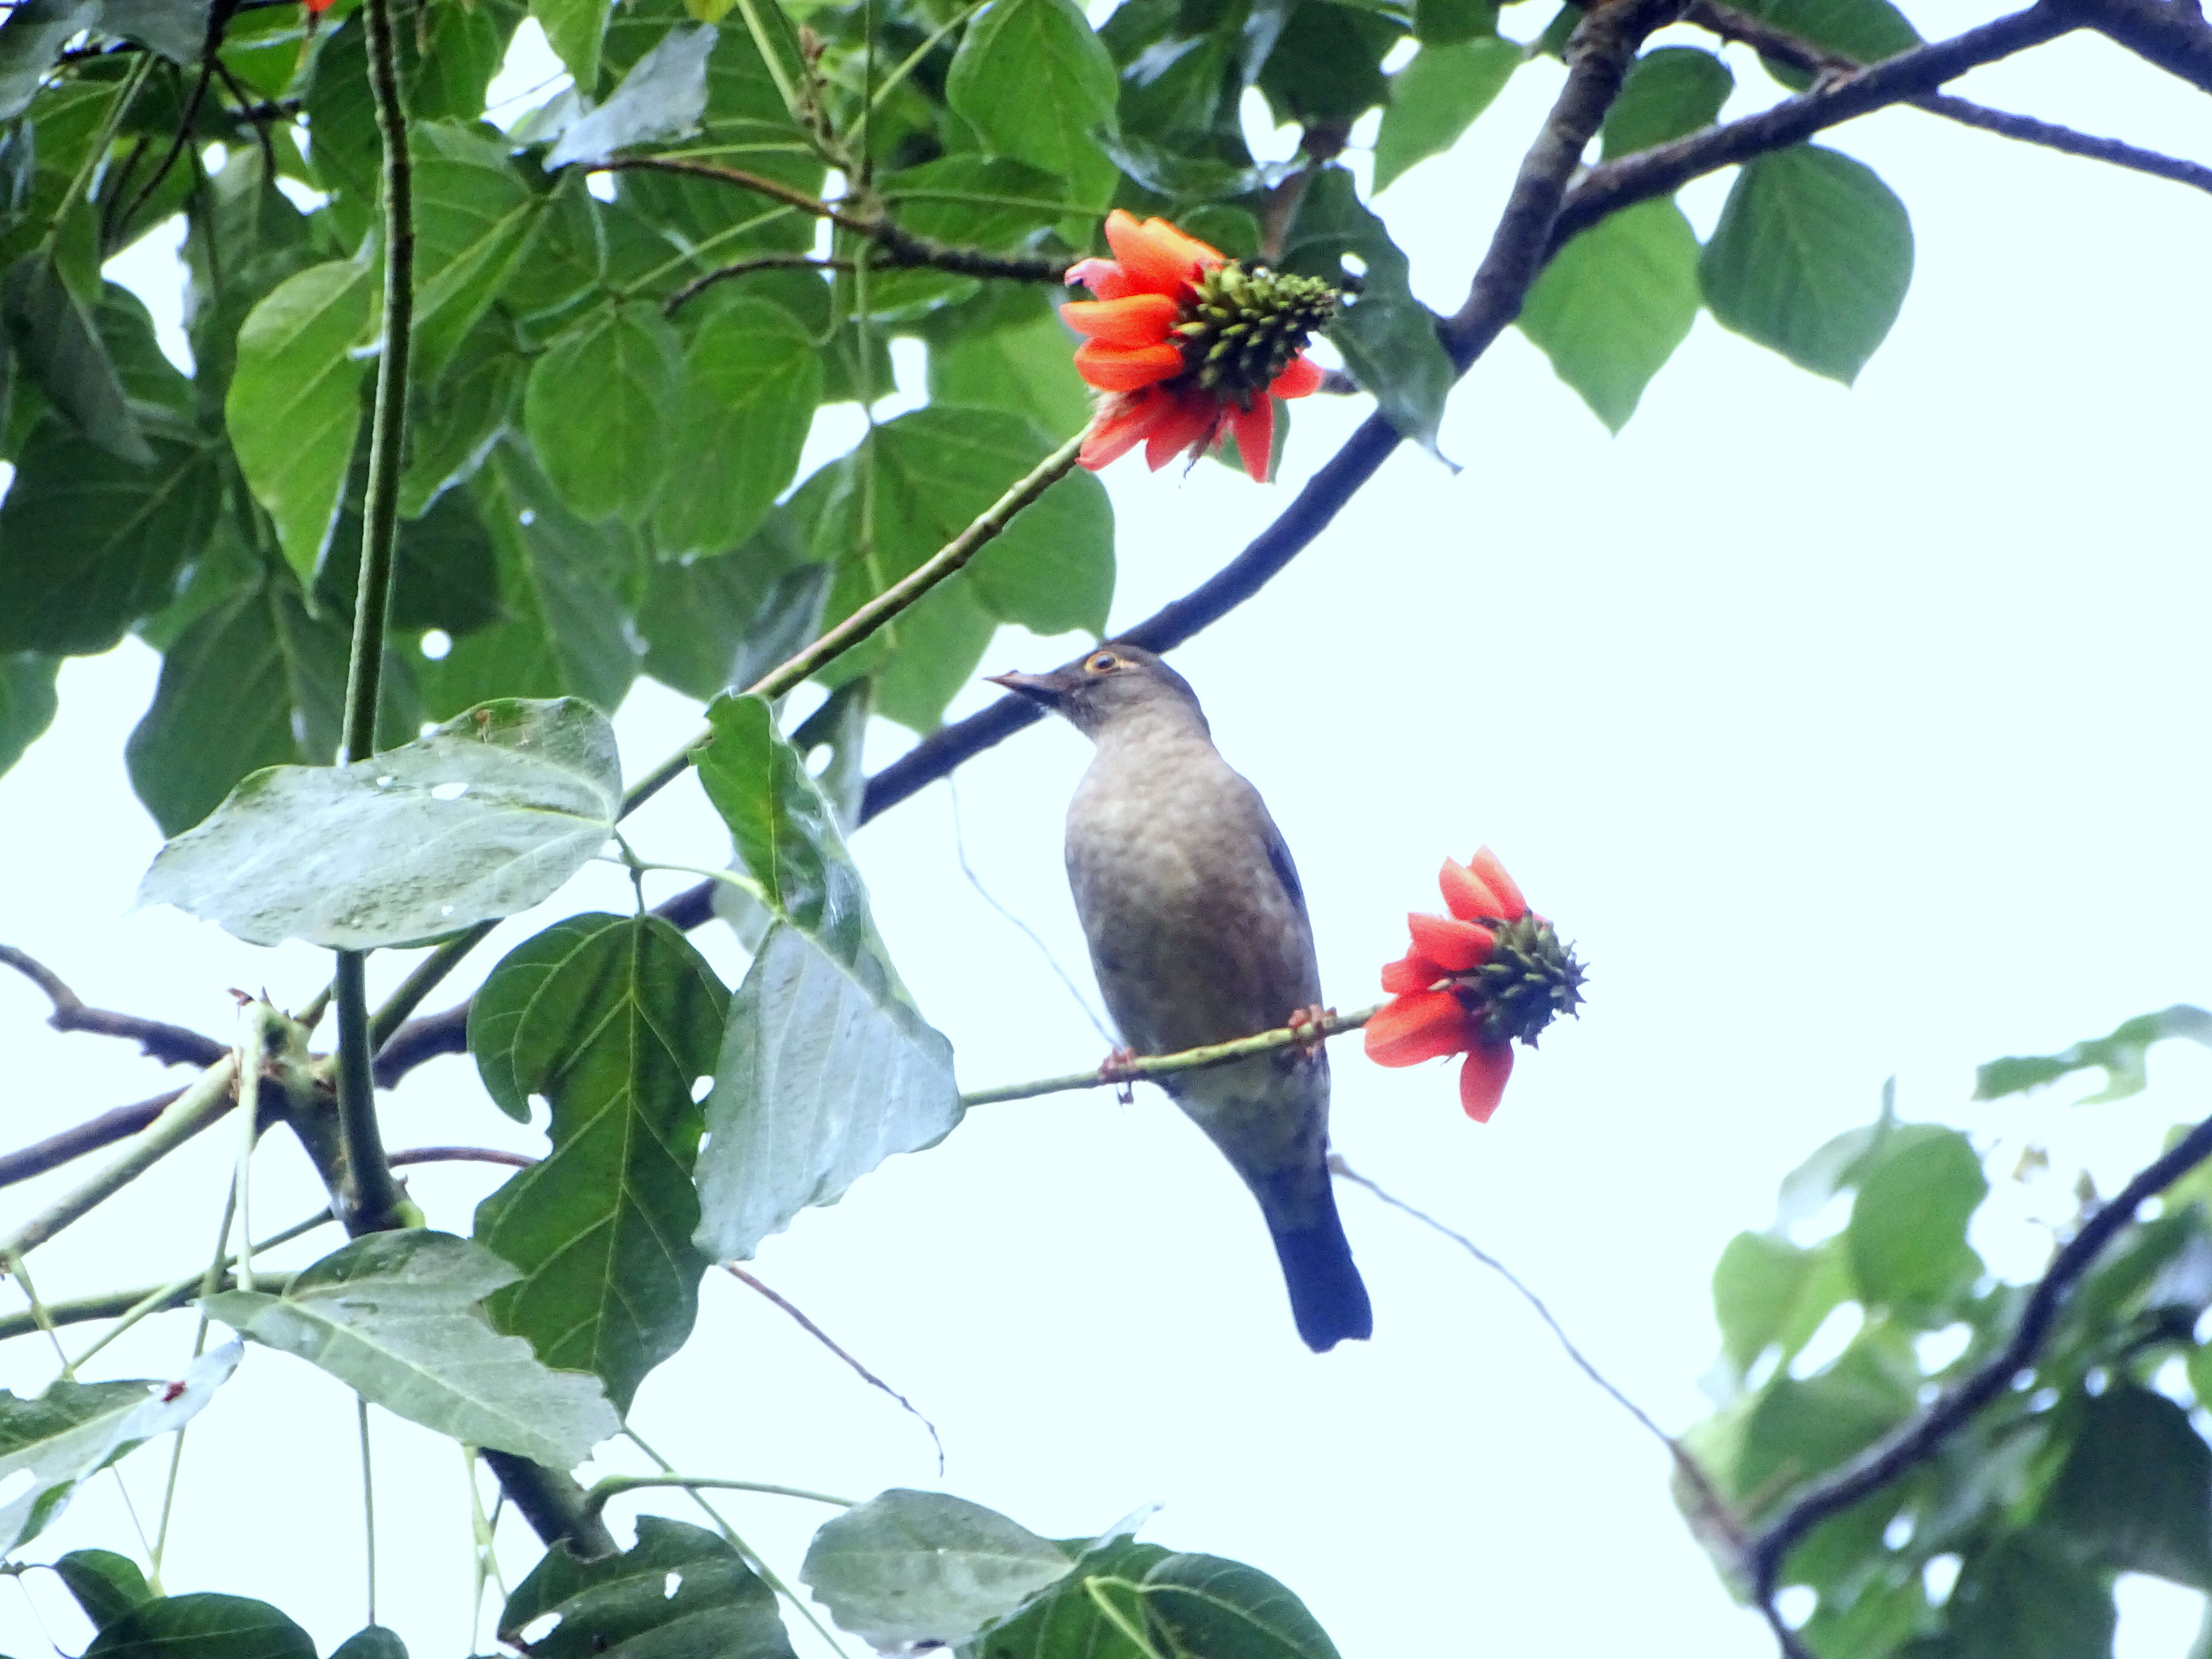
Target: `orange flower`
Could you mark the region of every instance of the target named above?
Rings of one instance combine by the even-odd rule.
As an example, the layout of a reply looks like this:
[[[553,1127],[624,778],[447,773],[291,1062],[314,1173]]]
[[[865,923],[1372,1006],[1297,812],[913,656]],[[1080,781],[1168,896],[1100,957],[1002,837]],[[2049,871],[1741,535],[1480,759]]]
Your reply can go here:
[[[1486,847],[1465,866],[1446,859],[1438,878],[1449,916],[1410,914],[1411,950],[1382,970],[1382,988],[1393,995],[1365,1026],[1365,1052],[1381,1066],[1401,1066],[1465,1053],[1460,1079],[1462,1105],[1470,1117],[1481,1123],[1494,1113],[1513,1067],[1513,1039],[1534,1048],[1540,1032],[1561,1013],[1574,1012],[1582,1000],[1583,969],[1546,920],[1531,913],[1517,885]]]
[[[1119,209],[1106,218],[1105,233],[1115,259],[1087,258],[1072,266],[1066,279],[1097,296],[1062,306],[1062,319],[1085,338],[1074,355],[1079,374],[1103,395],[1082,450],[1081,465],[1096,471],[1141,443],[1155,471],[1179,453],[1198,456],[1233,433],[1248,473],[1265,483],[1272,460],[1275,399],[1304,397],[1319,387],[1323,373],[1300,348],[1334,313],[1337,297],[1325,283],[1244,265],[1158,217],[1141,222]]]

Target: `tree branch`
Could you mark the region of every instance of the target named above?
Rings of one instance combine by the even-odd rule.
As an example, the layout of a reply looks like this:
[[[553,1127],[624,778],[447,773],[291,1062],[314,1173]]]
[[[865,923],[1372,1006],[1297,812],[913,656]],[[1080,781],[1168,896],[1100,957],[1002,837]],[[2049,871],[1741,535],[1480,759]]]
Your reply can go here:
[[[1755,1594],[1763,1603],[1771,1603],[1790,1552],[1821,1522],[1849,1508],[1935,1455],[1973,1415],[2009,1389],[2014,1378],[2030,1368],[2069,1288],[2087,1272],[2106,1245],[2135,1218],[2141,1206],[2212,1155],[2212,1118],[2207,1118],[2160,1158],[2140,1171],[2059,1250],[2028,1297],[2012,1336],[2001,1352],[1914,1419],[1807,1489],[1782,1513],[1752,1538],[1746,1557]]]
[[[2054,3],[2040,3],[1952,37],[1833,78],[1763,112],[1601,165],[1583,175],[1569,191],[1551,232],[1550,252],[1608,214],[1638,202],[1671,193],[1691,179],[1801,141],[1828,127],[1934,91],[1944,82],[1974,67],[1997,60],[2079,27],[2081,21]]]
[[[2080,23],[2096,30],[2150,63],[2207,92],[2212,92],[2212,29],[2198,11],[2175,0],[2058,0],[2070,9]]]
[[[1275,1028],[1261,1033],[1169,1054],[1109,1059],[1104,1064],[1088,1071],[965,1093],[960,1098],[963,1108],[1097,1087],[1123,1086],[1139,1080],[1153,1080],[1185,1072],[1212,1068],[1296,1044],[1314,1044],[1366,1025],[1382,1004],[1346,1016],[1328,1012],[1320,1020]]]
[[[2100,161],[2207,191],[2212,191],[2212,167],[2032,118],[1995,109],[1957,97],[1932,93],[1905,100],[1911,106],[1977,129],[2069,154]],[[1749,45],[1765,56],[1814,75],[1850,75],[1863,67],[1857,62],[1773,26],[1763,19],[1711,0],[1692,0],[1684,17],[1722,39]]]
[[[46,1173],[80,1157],[143,1131],[185,1091],[179,1088],[137,1103],[118,1107],[46,1139],[0,1157],[0,1188]]]
[[[595,1483],[584,1498],[584,1513],[594,1520],[599,1519],[607,1501],[628,1492],[660,1488],[679,1488],[688,1490],[732,1490],[793,1498],[847,1509],[853,1508],[857,1501],[807,1489],[739,1479],[666,1474],[647,1476],[608,1476]]]
[[[167,1065],[188,1064],[205,1068],[229,1052],[228,1046],[185,1028],[142,1017],[88,1006],[58,975],[27,953],[14,947],[0,944],[0,963],[15,969],[37,986],[53,1005],[46,1024],[58,1031],[94,1033],[138,1042],[143,1053]]]

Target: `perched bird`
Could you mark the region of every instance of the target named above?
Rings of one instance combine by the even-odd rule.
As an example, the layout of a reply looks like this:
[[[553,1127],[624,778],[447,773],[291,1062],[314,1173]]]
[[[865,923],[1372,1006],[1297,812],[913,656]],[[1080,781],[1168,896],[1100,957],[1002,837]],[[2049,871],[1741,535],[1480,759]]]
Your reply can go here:
[[[1067,814],[1065,859],[1099,984],[1124,1040],[1141,1054],[1171,1053],[1255,1034],[1320,1009],[1321,995],[1311,925],[1291,855],[1256,790],[1219,757],[1193,688],[1154,654],[1113,642],[1050,674],[991,676],[994,682],[1062,714],[1095,742],[1097,753],[1075,793]],[[1310,1050],[1294,1045],[1229,1065],[1160,1079],[1183,1111],[1215,1142],[1256,1198],[1273,1238],[1300,1336],[1316,1352],[1372,1333],[1371,1307],[1339,1219],[1326,1163],[1329,1073],[1318,1043]]]

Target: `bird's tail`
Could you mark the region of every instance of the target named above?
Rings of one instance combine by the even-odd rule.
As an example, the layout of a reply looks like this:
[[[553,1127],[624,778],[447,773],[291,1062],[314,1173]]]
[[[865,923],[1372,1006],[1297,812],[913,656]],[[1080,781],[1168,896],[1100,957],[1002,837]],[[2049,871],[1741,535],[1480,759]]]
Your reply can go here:
[[[1271,1228],[1299,1335],[1314,1352],[1327,1352],[1343,1340],[1367,1340],[1372,1334],[1372,1314],[1368,1293],[1355,1264],[1325,1176],[1317,1214],[1310,1212],[1302,1226]]]

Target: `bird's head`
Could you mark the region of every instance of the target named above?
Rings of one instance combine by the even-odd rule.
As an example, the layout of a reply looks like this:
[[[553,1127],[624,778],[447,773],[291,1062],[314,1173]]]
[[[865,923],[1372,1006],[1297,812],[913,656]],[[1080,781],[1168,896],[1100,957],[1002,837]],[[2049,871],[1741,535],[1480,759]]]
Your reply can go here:
[[[1119,642],[1107,642],[1058,670],[1041,675],[1011,673],[986,678],[1062,715],[1096,741],[1110,728],[1146,726],[1158,723],[1208,730],[1195,694],[1185,679],[1152,653]]]

